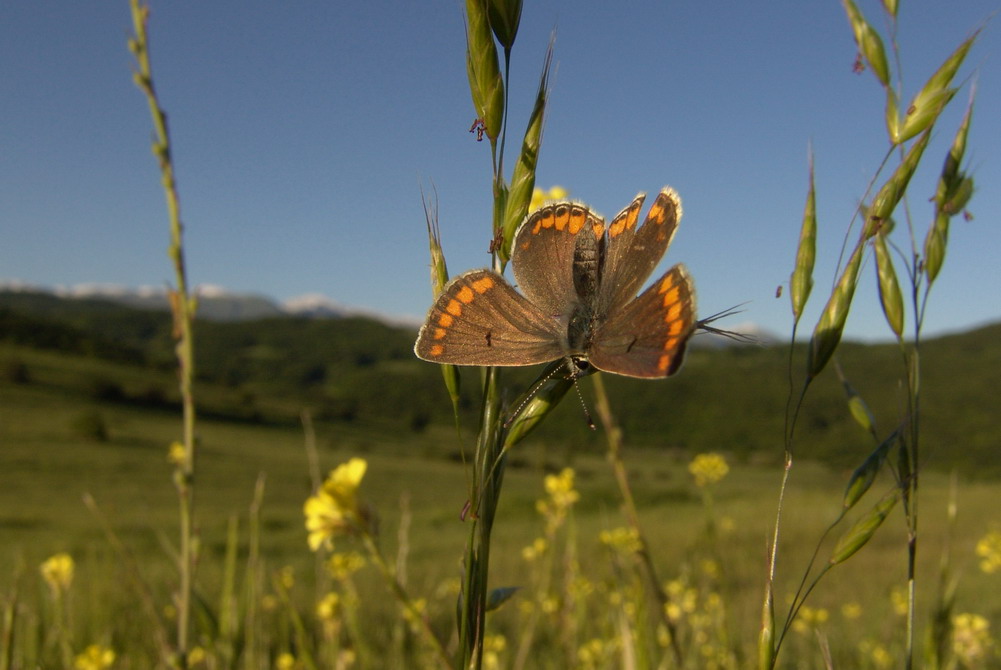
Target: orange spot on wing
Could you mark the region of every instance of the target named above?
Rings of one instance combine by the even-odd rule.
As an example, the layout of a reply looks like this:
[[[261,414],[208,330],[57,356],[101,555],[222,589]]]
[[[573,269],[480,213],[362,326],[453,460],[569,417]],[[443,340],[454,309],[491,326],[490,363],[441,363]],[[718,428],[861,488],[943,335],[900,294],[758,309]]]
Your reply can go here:
[[[660,203],[659,198],[652,206],[647,216],[647,220],[656,224],[663,224],[666,220],[666,208]]]
[[[555,218],[552,210],[545,210],[539,217],[533,230],[533,234],[538,233],[539,230],[543,228],[552,228],[555,224]]]
[[[570,209],[569,224],[569,231],[575,235],[579,232],[584,225],[587,219],[586,211],[578,207],[574,207]]]
[[[495,281],[490,276],[485,276],[473,282],[472,287],[478,294],[483,294],[494,287]]]
[[[671,354],[664,354],[659,357],[657,366],[658,370],[662,373],[666,373],[670,367],[673,357]]]
[[[468,304],[472,302],[475,297],[472,289],[467,286],[463,286],[456,294],[456,299],[463,303]]]
[[[439,344],[435,344],[427,351],[430,356],[436,357],[440,356],[444,351],[443,346]]]
[[[454,319],[452,315],[444,312],[438,317],[438,324],[444,329],[449,328],[453,323]]]
[[[445,311],[449,314],[455,317],[461,316],[462,312],[462,306],[458,300],[452,299],[445,308]]]
[[[562,231],[566,228],[570,220],[570,208],[566,206],[560,206],[555,209],[553,216],[553,225],[557,230]]]
[[[446,328],[435,328],[432,338],[435,340],[441,340],[446,336],[447,330]]]

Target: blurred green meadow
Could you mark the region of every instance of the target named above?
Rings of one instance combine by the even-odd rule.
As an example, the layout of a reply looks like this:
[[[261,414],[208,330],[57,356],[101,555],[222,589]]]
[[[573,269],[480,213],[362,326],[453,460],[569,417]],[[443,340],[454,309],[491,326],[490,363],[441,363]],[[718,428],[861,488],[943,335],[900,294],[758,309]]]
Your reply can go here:
[[[128,401],[128,390],[171,378],[169,373],[21,346],[3,345],[0,358],[6,373],[0,384],[0,424],[4,464],[0,471],[0,591],[16,615],[12,635],[21,652],[36,645],[39,659],[47,659],[45,630],[52,605],[38,566],[51,555],[67,551],[77,563],[70,595],[72,638],[77,647],[98,640],[118,650],[115,667],[151,667],[157,656],[139,606],[141,582],[153,592],[160,614],[170,621],[170,594],[176,587],[177,502],[167,450],[179,431],[176,412]],[[275,613],[273,575],[295,574],[289,597],[307,622],[332,581],[307,544],[302,505],[313,490],[305,432],[293,423],[209,418],[199,419],[198,518],[199,553],[196,591],[208,611],[219,611],[225,583],[258,579],[261,623],[270,633],[267,656],[274,661],[282,648],[293,649],[288,616]],[[711,512],[687,468],[692,454],[673,446],[627,446],[625,459],[644,530],[661,580],[720,595],[727,638],[738,668],[750,664],[758,628],[762,587],[782,472],[780,462],[754,463],[721,445],[715,450],[728,457],[730,473],[713,487]],[[316,423],[316,453],[321,474],[355,456],[369,461],[359,495],[377,513],[380,549],[400,566],[411,596],[425,598],[432,626],[444,641],[453,635],[455,598],[467,525],[461,518],[469,484],[453,427],[435,422],[418,430],[380,427],[370,422],[325,421]],[[492,584],[522,588],[491,617],[491,631],[508,640],[501,667],[509,667],[529,605],[539,597],[538,574],[523,550],[544,534],[545,522],[535,504],[546,497],[544,478],[571,466],[580,499],[573,507],[558,562],[588,584],[587,609],[577,613],[582,637],[605,599],[628,586],[619,557],[599,536],[624,525],[619,494],[600,441],[569,449],[557,439],[543,437],[520,444],[510,458],[491,568]],[[852,561],[835,569],[812,595],[806,615],[827,618],[790,636],[784,667],[823,667],[815,636],[820,630],[842,667],[860,667],[881,646],[895,656],[902,620],[894,604],[905,578],[905,528],[897,509],[878,534]],[[1001,486],[995,481],[952,480],[946,472],[928,471],[923,481],[921,574],[936,575],[948,537],[958,583],[956,608],[996,619],[1001,613],[996,577],[979,570],[975,544],[998,523],[994,511]],[[792,593],[823,527],[838,514],[848,470],[805,458],[794,460],[783,520],[777,600]],[[397,606],[370,565],[356,574],[362,630],[372,648],[392,648]],[[257,576],[246,574],[252,500],[258,479],[264,483],[259,522],[261,557]],[[88,492],[134,558],[138,576],[108,540],[99,518],[81,502]],[[918,621],[926,621],[938,587],[935,578],[919,582]],[[225,575],[228,528],[237,522],[236,578]],[[360,551],[357,541],[345,537],[335,542],[335,551]],[[387,657],[374,656],[360,667],[383,667]],[[958,514],[951,526],[947,514],[953,495]],[[212,655],[203,667],[229,667]],[[876,483],[876,495],[894,486],[889,480]],[[552,658],[533,667],[562,667]],[[109,385],[126,391],[105,398]],[[224,391],[205,385],[207,398]]]

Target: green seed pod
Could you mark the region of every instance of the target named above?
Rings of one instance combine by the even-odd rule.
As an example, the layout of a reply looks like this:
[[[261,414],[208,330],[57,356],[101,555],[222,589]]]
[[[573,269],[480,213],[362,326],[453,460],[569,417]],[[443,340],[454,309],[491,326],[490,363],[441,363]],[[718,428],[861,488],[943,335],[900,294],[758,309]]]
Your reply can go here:
[[[935,281],[942,267],[947,246],[949,223],[949,215],[940,211],[936,216],[935,222],[930,227],[927,234],[924,247],[924,270],[930,284]]]
[[[915,96],[908,108],[901,134],[901,141],[905,141],[921,132],[934,122],[941,110],[951,98],[955,91],[949,87],[956,73],[979,34],[979,30],[968,38],[949,56]]]
[[[864,247],[860,240],[849,260],[836,287],[829,298],[823,313],[814,330],[811,340],[807,368],[808,379],[812,379],[823,370],[839,344],[850,308],[858,278]]]
[[[436,204],[429,204],[424,200],[425,215],[429,241],[429,253],[431,260],[431,286],[436,299],[449,279],[446,261],[440,241],[440,236],[438,225]],[[458,420],[461,380],[457,367],[453,365],[441,365],[441,369],[444,382],[452,403],[455,416]]]
[[[847,400],[850,413],[855,421],[867,432],[875,437],[875,420],[870,410],[862,397],[846,379],[841,375],[840,368],[837,368]]]
[[[878,34],[865,19],[852,0],[842,0],[852,28],[859,53],[864,57],[870,68],[885,88],[889,85],[889,70],[882,41]]]
[[[955,94],[956,89],[947,88],[932,92],[920,100],[916,98],[911,104],[906,111],[904,120],[899,132],[899,142],[904,142],[929,128],[937,119],[942,111]]]
[[[837,542],[829,561],[831,565],[836,565],[845,561],[865,545],[872,537],[899,499],[899,491],[895,489],[876,504],[869,513],[859,519]]]
[[[936,199],[941,209],[945,204],[950,198],[949,192],[956,188],[957,181],[961,178],[960,171],[960,166],[964,155],[973,108],[971,99],[966,112],[945,159],[937,187]]]
[[[525,396],[528,400],[520,399],[515,406],[515,415],[506,422],[510,427],[504,442],[503,451],[510,449],[527,436],[559,403],[576,381],[572,376],[566,373],[566,360],[558,360],[547,366]]]
[[[810,294],[813,283],[812,275],[814,267],[817,228],[815,190],[813,163],[811,155],[810,168],[810,183],[803,218],[795,266],[790,281],[790,296],[794,318],[798,322]]]
[[[500,72],[498,55],[488,19],[484,0],[467,0],[467,70],[474,107],[479,118],[483,121],[485,133],[493,143],[500,134],[504,107],[504,85]]]
[[[872,239],[875,251],[878,288],[883,311],[889,325],[899,340],[902,336],[904,321],[904,311],[902,294],[884,233],[879,233]]]
[[[882,40],[876,31],[866,24],[862,34],[862,41],[860,48],[871,68],[885,89],[889,87],[889,69]]]
[[[930,138],[930,129],[916,142],[910,148],[904,159],[896,169],[893,174],[884,184],[874,198],[869,209],[869,218],[879,221],[888,219],[901,199],[927,145]],[[870,237],[878,231],[874,228],[867,228],[867,237]]]
[[[843,498],[843,510],[847,510],[853,507],[870,488],[883,464],[890,448],[896,441],[899,434],[895,431],[879,445],[853,473],[846,488]]]
[[[885,118],[888,134],[892,143],[895,145],[900,143],[900,131],[899,106],[896,94],[891,87],[886,87],[887,98],[885,112]]]
[[[488,0],[488,15],[491,28],[499,43],[508,51],[512,48],[519,27],[523,4],[522,0]]]
[[[503,244],[500,251],[502,260],[507,260],[510,256],[510,246],[517,228],[527,215],[535,184],[536,169],[541,143],[548,92],[548,79],[551,63],[553,43],[550,42],[534,106],[525,134],[518,160],[514,167],[503,219]]]
[[[974,183],[971,177],[962,176],[959,180],[955,188],[947,201],[942,207],[942,211],[951,216],[956,215],[964,209],[972,196],[974,189]]]
[[[771,581],[766,585],[766,593],[762,608],[761,619],[761,627],[758,639],[758,670],[773,670],[775,659],[774,638],[775,630],[773,597]]]

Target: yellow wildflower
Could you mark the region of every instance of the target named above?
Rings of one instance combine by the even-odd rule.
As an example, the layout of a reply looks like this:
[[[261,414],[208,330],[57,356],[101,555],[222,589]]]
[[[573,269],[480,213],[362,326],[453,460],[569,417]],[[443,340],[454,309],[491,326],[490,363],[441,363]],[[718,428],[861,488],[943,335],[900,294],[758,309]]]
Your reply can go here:
[[[363,511],[357,496],[358,488],[367,468],[367,463],[364,459],[353,458],[332,471],[317,493],[309,498],[304,505],[308,535],[308,543],[311,550],[316,551],[321,547],[333,549],[333,537],[339,534],[348,534],[366,530],[368,526],[368,515]]]
[[[186,447],[181,441],[174,441],[169,445],[168,454],[168,461],[173,464],[179,466],[185,462],[186,458]]]
[[[316,610],[317,617],[322,621],[326,622],[335,620],[338,616],[340,607],[340,595],[335,592],[329,592],[317,603]]]
[[[800,610],[792,625],[793,630],[799,633],[805,633],[818,628],[829,619],[829,612],[824,608],[812,608],[804,605]]]
[[[992,574],[1001,570],[1001,532],[996,530],[992,530],[979,540],[976,546],[976,554],[981,558],[980,567],[983,572],[988,574]]]
[[[545,489],[550,498],[557,507],[565,509],[576,503],[579,499],[579,494],[574,488],[574,480],[575,474],[573,468],[565,468],[557,475],[546,475],[544,482]]]
[[[290,653],[284,652],[279,654],[275,661],[275,667],[279,670],[293,670],[297,666],[295,657]]]
[[[52,556],[43,562],[40,566],[40,572],[43,578],[49,586],[53,593],[61,593],[68,590],[73,580],[75,564],[71,555],[64,552]]]
[[[206,660],[207,654],[204,648],[200,646],[195,646],[187,653],[187,659],[188,667],[192,667],[202,663]]]
[[[965,667],[981,667],[988,658],[994,643],[989,630],[990,623],[986,618],[978,614],[962,613],[953,616],[953,652]]]
[[[599,534],[599,541],[603,544],[611,548],[624,554],[632,554],[641,550],[642,546],[638,532],[635,528],[619,527],[609,531],[601,531]]]
[[[365,557],[361,554],[352,550],[351,552],[340,552],[332,554],[327,563],[327,568],[333,578],[339,581],[343,581],[347,579],[354,573],[363,568],[367,562]]]
[[[841,614],[843,618],[850,620],[858,619],[862,613],[862,608],[860,604],[854,601],[846,603],[841,606]]]
[[[557,186],[553,186],[548,192],[538,187],[534,188],[529,208],[529,211],[533,211],[542,206],[545,202],[555,200],[562,200],[567,198],[568,192],[563,187]]]
[[[872,667],[880,669],[888,669],[894,667],[895,662],[893,657],[886,647],[880,643],[870,639],[866,639],[859,643],[859,649],[863,656],[868,658]]]
[[[532,544],[527,546],[522,549],[522,557],[527,562],[533,561],[544,555],[547,549],[547,542],[545,538],[539,537],[534,540]]]
[[[689,471],[695,479],[696,485],[701,488],[717,482],[721,480],[728,474],[729,468],[724,457],[718,453],[712,452],[698,455],[691,461],[688,467]]]
[[[506,638],[502,635],[485,635],[483,645],[483,660],[482,667],[491,670],[496,670],[501,667],[500,658],[501,654],[506,650]]]
[[[74,660],[74,668],[77,670],[105,670],[111,667],[115,660],[116,654],[111,648],[96,644],[91,644],[84,651],[76,656]]]

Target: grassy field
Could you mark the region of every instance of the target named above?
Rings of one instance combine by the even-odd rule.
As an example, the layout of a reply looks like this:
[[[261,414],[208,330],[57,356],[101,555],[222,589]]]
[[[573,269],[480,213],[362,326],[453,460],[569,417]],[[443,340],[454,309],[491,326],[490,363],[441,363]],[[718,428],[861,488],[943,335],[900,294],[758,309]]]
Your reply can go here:
[[[118,649],[118,667],[149,667],[151,642],[140,612],[137,585],[81,497],[88,492],[131,552],[161,611],[168,605],[176,580],[171,556],[177,535],[177,502],[166,452],[180,428],[175,414],[98,400],[73,392],[42,374],[30,384],[0,384],[0,427],[4,464],[0,471],[0,584],[9,605],[18,592],[16,638],[23,647],[33,638],[43,660],[48,653],[42,628],[53,613],[37,566],[50,555],[68,551],[77,567],[70,597],[74,646],[101,641]],[[660,578],[717,594],[724,603],[726,642],[739,668],[753,655],[766,567],[766,548],[773,529],[781,469],[732,463],[730,473],[712,489],[712,512],[687,470],[688,458],[670,449],[628,449],[625,456],[641,519]],[[290,598],[306,621],[331,581],[306,545],[302,505],[313,489],[302,430],[201,420],[198,429],[200,457],[196,484],[200,549],[197,590],[213,609],[224,591],[228,523],[238,520],[237,581],[245,578],[251,500],[259,477],[265,484],[260,519],[262,598],[272,591],[271,577],[290,565],[296,575]],[[400,559],[412,597],[426,599],[431,622],[443,640],[453,635],[455,593],[467,531],[460,517],[467,493],[467,467],[448,455],[456,444],[455,431],[434,427],[419,434],[390,434],[320,425],[316,437],[321,473],[357,455],[369,461],[360,495],[378,512],[384,555]],[[538,596],[540,576],[521,550],[546,532],[535,502],[545,497],[544,476],[572,466],[580,498],[562,531],[560,565],[590,585],[588,611],[601,610],[601,600],[628,587],[621,560],[599,539],[601,532],[624,526],[619,494],[603,452],[569,452],[562,444],[527,441],[511,457],[494,537],[492,584],[525,587],[492,616],[489,628],[506,639],[502,668],[514,658],[527,609]],[[842,667],[879,667],[870,650],[878,644],[892,654],[902,635],[904,619],[895,613],[893,595],[905,585],[906,534],[898,508],[870,544],[821,583],[807,604],[828,613],[817,629]],[[989,513],[1000,490],[995,482],[959,482],[955,488],[956,523],[949,526],[950,481],[945,475],[930,474],[922,481],[918,625],[925,629],[934,600],[945,538],[951,537],[952,566],[959,578],[956,611],[976,612],[990,619],[1001,616],[996,577],[978,571],[973,546],[998,521]],[[795,461],[784,505],[775,606],[781,614],[824,527],[837,515],[847,475],[810,462],[805,444],[802,461]],[[371,566],[356,575],[358,615],[371,645],[389,644],[396,607]],[[811,627],[790,637],[785,667],[823,667],[820,646]],[[95,439],[85,428],[98,417],[107,438]],[[270,654],[293,644],[276,632]],[[893,484],[886,480],[875,485],[873,500]],[[360,548],[348,538],[338,541],[338,550]],[[377,653],[361,666],[382,667]],[[588,635],[585,617],[577,621],[582,639]],[[560,667],[553,659],[539,667]],[[34,358],[32,369],[47,369]]]

